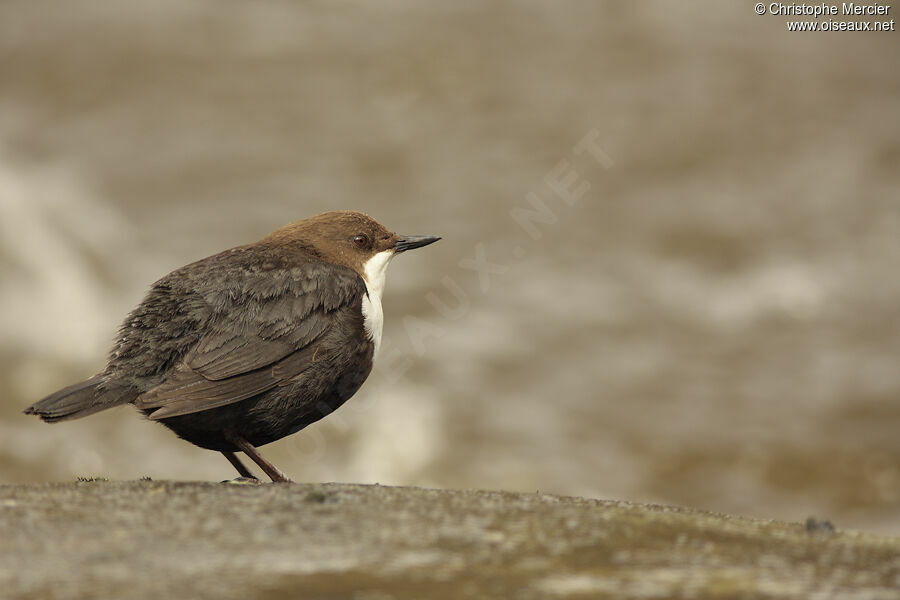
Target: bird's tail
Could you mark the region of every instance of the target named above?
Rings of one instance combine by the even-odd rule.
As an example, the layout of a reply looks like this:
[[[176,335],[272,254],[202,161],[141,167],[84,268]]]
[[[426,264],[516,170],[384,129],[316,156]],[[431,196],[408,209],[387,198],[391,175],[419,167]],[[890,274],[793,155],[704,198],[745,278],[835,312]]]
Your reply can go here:
[[[23,413],[36,415],[46,422],[55,422],[83,417],[117,405],[129,402],[131,398],[117,390],[104,389],[105,380],[100,374],[85,381],[64,388],[50,395],[27,408]]]

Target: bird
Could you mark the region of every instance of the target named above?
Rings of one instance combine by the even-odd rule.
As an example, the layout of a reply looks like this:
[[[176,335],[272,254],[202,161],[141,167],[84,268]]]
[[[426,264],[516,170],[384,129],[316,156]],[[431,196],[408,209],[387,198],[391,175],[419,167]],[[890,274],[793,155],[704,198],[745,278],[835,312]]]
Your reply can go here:
[[[290,478],[260,454],[257,448],[297,432],[333,412],[357,392],[370,373],[383,330],[382,296],[387,266],[396,255],[437,242],[441,237],[396,235],[364,213],[347,210],[324,213],[287,224],[257,242],[234,247],[177,269],[155,282],[138,306],[127,315],[119,330],[104,370],[86,380],[66,387],[29,406],[24,412],[50,423],[79,418],[122,404],[132,404],[150,420],[163,424],[181,438],[197,446],[222,453],[240,474],[239,480],[258,480],[236,454],[240,452],[251,459],[274,482],[291,482]]]

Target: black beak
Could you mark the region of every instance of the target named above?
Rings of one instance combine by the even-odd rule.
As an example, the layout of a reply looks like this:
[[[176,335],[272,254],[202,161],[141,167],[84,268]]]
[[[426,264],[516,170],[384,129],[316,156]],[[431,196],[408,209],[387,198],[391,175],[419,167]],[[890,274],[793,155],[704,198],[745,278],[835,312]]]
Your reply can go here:
[[[441,239],[440,237],[432,236],[399,236],[397,241],[394,246],[395,253],[398,253],[428,245]]]

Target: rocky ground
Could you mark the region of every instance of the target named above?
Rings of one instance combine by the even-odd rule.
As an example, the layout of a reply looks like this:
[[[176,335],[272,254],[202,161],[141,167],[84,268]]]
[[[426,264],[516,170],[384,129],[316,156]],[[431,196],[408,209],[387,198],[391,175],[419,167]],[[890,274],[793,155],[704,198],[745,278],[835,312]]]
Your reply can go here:
[[[108,482],[95,480],[56,484],[0,486],[0,598],[358,598],[362,599],[523,598],[898,598],[900,586],[900,539],[834,529],[828,522],[791,523],[754,520],[678,508],[535,494],[444,490],[339,484],[236,484],[154,481]]]

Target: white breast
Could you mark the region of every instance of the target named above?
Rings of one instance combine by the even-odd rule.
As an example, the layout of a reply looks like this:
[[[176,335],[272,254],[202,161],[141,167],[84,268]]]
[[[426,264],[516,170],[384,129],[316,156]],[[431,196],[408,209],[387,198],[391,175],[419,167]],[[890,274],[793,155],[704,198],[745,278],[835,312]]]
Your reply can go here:
[[[364,264],[364,274],[368,295],[362,299],[362,312],[364,319],[364,325],[367,333],[374,344],[376,353],[380,345],[383,326],[383,312],[381,299],[385,281],[385,275],[387,267],[394,254],[394,250],[386,250],[375,255]]]

